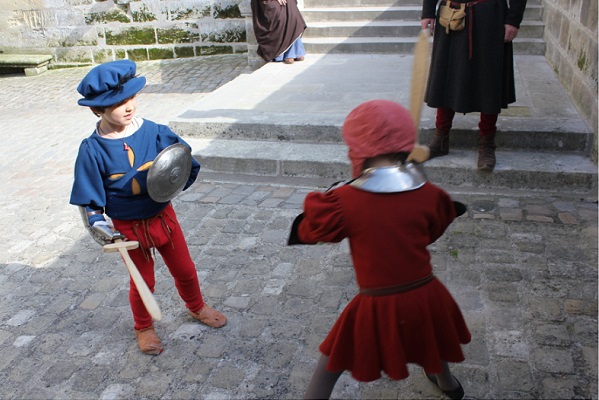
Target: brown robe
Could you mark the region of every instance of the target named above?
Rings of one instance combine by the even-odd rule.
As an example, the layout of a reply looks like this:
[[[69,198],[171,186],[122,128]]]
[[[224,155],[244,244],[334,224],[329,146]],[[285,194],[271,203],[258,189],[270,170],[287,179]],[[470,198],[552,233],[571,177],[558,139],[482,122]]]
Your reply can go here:
[[[302,34],[306,28],[305,22],[297,6],[297,0],[287,0],[287,5],[280,5],[277,0],[251,0],[252,15],[254,32],[258,43],[258,55],[268,62],[285,52]]]

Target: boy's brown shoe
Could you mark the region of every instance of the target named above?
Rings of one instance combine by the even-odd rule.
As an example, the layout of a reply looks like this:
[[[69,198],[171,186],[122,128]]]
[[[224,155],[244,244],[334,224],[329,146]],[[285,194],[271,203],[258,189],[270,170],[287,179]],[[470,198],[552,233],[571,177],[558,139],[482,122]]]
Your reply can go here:
[[[153,355],[159,355],[164,349],[160,340],[157,335],[153,326],[140,330],[134,329],[137,338],[139,347],[142,352],[146,354]]]
[[[205,304],[197,313],[190,311],[189,310],[189,314],[196,319],[204,324],[214,328],[220,328],[226,325],[227,319],[223,314],[216,310]]]

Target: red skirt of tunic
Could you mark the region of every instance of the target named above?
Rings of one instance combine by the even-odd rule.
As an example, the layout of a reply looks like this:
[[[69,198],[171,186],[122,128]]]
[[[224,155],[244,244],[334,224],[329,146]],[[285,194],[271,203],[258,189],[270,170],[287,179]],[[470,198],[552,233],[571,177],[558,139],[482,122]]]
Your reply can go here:
[[[370,296],[359,294],[350,301],[319,348],[329,359],[326,370],[334,372],[348,369],[356,380],[367,382],[379,379],[382,371],[392,379],[399,380],[410,376],[406,364],[413,363],[420,365],[429,374],[441,373],[441,362],[460,362],[465,359],[460,345],[470,342],[471,336],[458,306],[451,295],[442,283],[435,278],[426,285],[407,292],[384,296]]]

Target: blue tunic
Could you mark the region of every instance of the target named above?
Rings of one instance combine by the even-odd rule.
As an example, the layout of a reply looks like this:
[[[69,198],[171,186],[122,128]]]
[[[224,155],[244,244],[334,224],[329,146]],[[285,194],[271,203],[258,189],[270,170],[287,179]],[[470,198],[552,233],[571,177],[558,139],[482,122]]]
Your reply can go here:
[[[112,218],[123,220],[145,219],[154,216],[164,209],[168,204],[154,201],[149,195],[147,189],[147,176],[151,163],[162,150],[175,143],[188,144],[168,127],[145,119],[136,132],[122,139],[108,139],[102,137],[95,132],[81,142],[74,170],[74,182],[71,194],[70,204],[89,207],[96,209],[104,208],[106,215]],[[201,165],[193,158],[190,178],[183,189],[187,189],[196,179]]]

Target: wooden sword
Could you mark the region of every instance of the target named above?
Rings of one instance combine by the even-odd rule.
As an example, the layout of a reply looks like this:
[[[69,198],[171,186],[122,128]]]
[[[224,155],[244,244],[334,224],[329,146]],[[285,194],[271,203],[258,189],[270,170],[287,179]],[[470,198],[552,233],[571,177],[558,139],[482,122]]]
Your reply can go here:
[[[110,243],[103,246],[103,251],[107,253],[114,252],[119,252],[124,262],[146,308],[154,320],[161,320],[162,316],[159,306],[136,266],[128,253],[128,249],[134,249],[139,247],[139,242],[135,241],[123,241],[117,238],[114,243]]]
[[[407,161],[414,161],[418,163],[422,163],[430,158],[430,150],[427,146],[419,145],[420,121],[424,100],[424,95],[429,69],[430,46],[429,42],[430,34],[429,30],[421,30],[418,37],[414,52],[411,87],[410,104],[410,111],[416,130],[416,138],[414,148],[410,155],[408,156]]]

